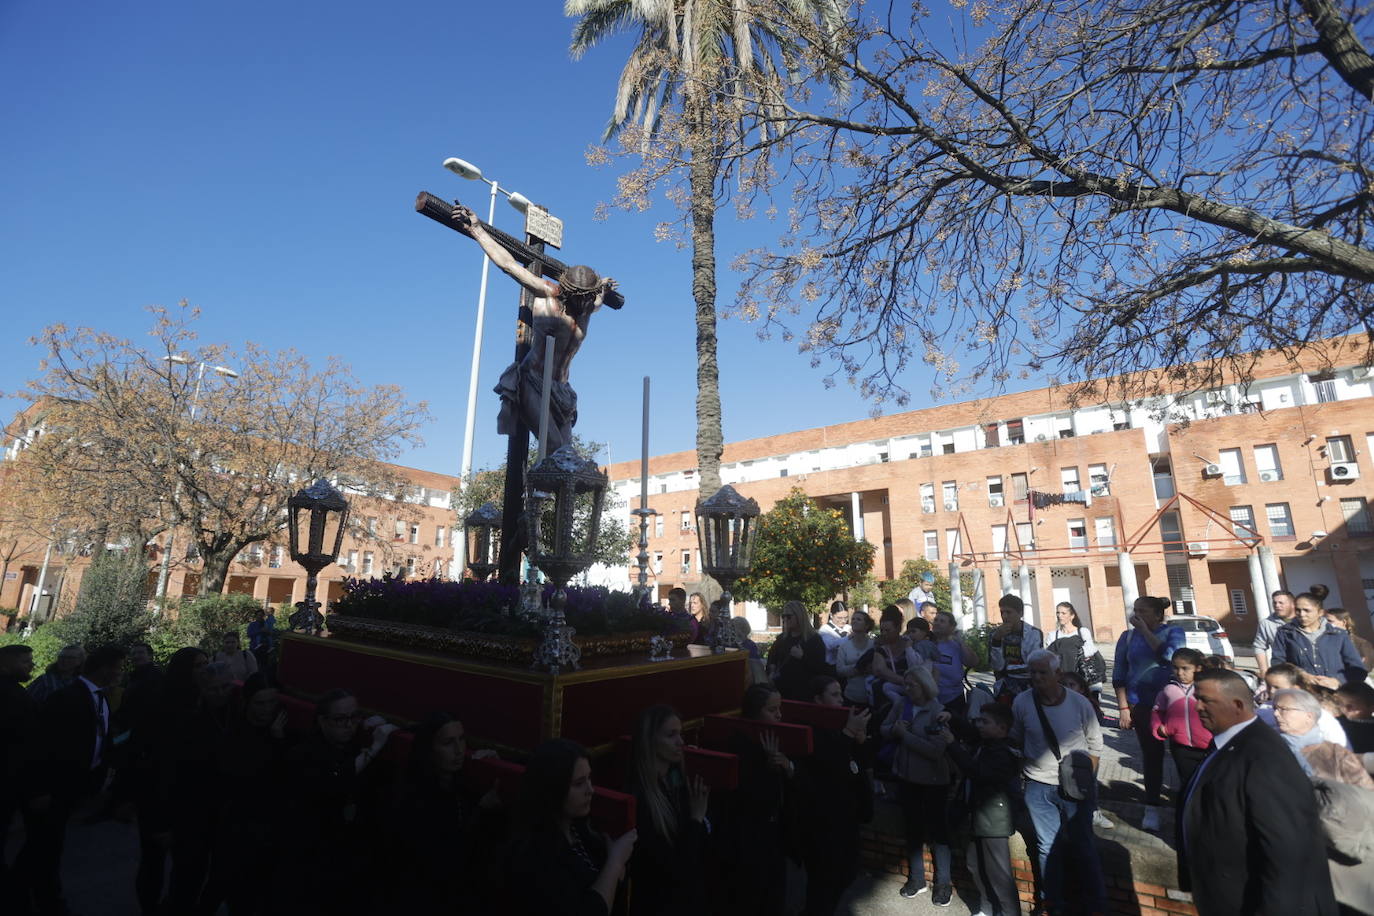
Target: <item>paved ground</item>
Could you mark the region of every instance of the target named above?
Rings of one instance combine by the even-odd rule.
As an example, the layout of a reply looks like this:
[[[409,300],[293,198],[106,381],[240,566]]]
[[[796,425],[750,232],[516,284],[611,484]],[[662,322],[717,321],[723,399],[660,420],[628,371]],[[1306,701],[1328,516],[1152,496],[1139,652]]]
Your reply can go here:
[[[139,916],[139,909],[134,898],[133,881],[138,852],[137,830],[134,825],[114,821],[86,824],[81,821],[90,811],[82,811],[70,826],[63,863],[63,882],[71,912],[77,916]],[[16,822],[8,838],[7,861],[11,862],[22,840],[22,828]]]

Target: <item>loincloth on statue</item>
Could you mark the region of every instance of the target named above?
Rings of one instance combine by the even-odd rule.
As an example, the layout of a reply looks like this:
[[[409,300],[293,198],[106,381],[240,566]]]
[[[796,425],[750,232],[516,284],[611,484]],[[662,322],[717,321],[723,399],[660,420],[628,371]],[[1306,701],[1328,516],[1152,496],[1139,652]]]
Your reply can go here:
[[[497,421],[498,434],[512,435],[521,419],[532,434],[538,434],[540,404],[542,391],[542,374],[531,366],[532,361],[528,358],[522,362],[510,364],[503,372],[494,390],[502,399]],[[570,431],[577,421],[577,394],[568,382],[554,380],[550,394],[549,421],[557,439],[570,439]]]

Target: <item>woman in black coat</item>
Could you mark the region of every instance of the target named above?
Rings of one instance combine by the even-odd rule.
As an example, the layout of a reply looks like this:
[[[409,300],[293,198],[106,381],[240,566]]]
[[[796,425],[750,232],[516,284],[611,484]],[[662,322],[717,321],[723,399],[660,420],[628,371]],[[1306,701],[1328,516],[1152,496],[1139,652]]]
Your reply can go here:
[[[649,708],[639,716],[633,733],[627,791],[635,796],[638,837],[629,865],[629,913],[633,916],[694,916],[707,910],[702,877],[707,839],[706,816],[710,792],[700,776],[689,780],[683,766],[685,746],[681,718],[671,706],[661,705]]]
[[[832,916],[859,869],[860,825],[870,821],[873,813],[872,784],[860,758],[870,718],[868,709],[851,712],[843,730],[813,728],[814,754],[801,762],[798,778],[802,785],[801,821],[803,829],[803,854],[807,875],[807,886],[804,916]],[[843,692],[837,679],[821,676],[812,681],[812,702],[829,706],[843,706]]]
[[[614,905],[618,888],[638,835],[633,829],[612,842],[588,824],[593,792],[590,761],[587,752],[579,745],[563,738],[543,743],[532,756],[520,787],[520,827],[509,852],[503,898],[514,916],[608,916]]]
[[[221,901],[227,902],[231,916],[270,913],[278,859],[282,808],[285,802],[285,761],[288,748],[285,711],[281,707],[277,691],[261,672],[249,676],[241,691],[242,712],[223,737],[216,755],[219,785],[219,810],[210,881],[202,898],[202,912],[216,912]]]
[[[355,697],[347,690],[335,689],[322,696],[316,706],[315,726],[310,736],[290,751],[287,760],[288,784],[291,790],[282,833],[286,847],[302,854],[279,876],[280,899],[288,912],[337,916],[375,912],[374,902],[366,889],[369,876],[375,874],[369,847],[373,834],[377,775],[375,760],[396,728],[376,716],[364,722]]]
[[[171,834],[171,810],[169,792],[172,774],[172,744],[180,724],[193,715],[199,701],[198,671],[209,664],[209,657],[198,648],[186,647],[176,651],[169,660],[157,695],[148,704],[136,703],[134,711],[126,719],[130,729],[125,752],[126,778],[131,785],[138,820],[139,858],[135,880],[136,896],[142,913],[156,913],[162,904]]]
[[[722,826],[726,884],[718,910],[741,916],[780,916],[784,906],[788,833],[786,826],[790,786],[796,767],[779,749],[777,738],[766,733],[760,741],[738,732],[727,741],[726,750],[739,757],[739,783],[730,803],[726,820]],[[753,684],[744,693],[741,717],[764,722],[781,722],[781,694],[772,684]]]
[[[503,841],[504,819],[499,796],[494,788],[480,798],[465,787],[462,776],[468,753],[463,723],[447,713],[432,714],[416,731],[404,787],[387,820],[386,853],[391,862],[388,907],[402,913],[444,912],[454,906],[454,886],[464,888],[459,896],[464,909],[486,911],[492,904],[487,876],[498,863],[492,853]],[[479,751],[475,756],[494,755],[492,751]]]
[[[827,662],[824,642],[811,626],[811,617],[800,601],[789,601],[784,604],[781,616],[783,631],[770,648],[767,657],[768,673],[785,699],[808,702],[811,682],[814,677],[834,673]]]

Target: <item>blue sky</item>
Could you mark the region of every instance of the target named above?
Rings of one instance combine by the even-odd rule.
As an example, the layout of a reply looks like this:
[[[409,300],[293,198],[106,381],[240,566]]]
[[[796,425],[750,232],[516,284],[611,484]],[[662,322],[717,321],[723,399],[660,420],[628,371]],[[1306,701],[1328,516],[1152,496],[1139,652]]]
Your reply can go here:
[[[617,167],[592,169],[584,155],[604,127],[627,42],[610,43],[573,64],[565,51],[571,26],[557,2],[440,3],[427,0],[209,4],[148,0],[94,4],[57,0],[14,0],[0,5],[0,111],[7,138],[0,190],[0,307],[7,333],[0,341],[0,392],[13,392],[35,374],[39,353],[26,341],[51,322],[90,326],[137,338],[150,327],[146,306],[188,300],[202,309],[201,339],[238,345],[244,340],[344,358],[365,383],[398,383],[411,399],[428,401],[435,420],[424,429],[425,445],[401,460],[429,470],[458,472],[481,256],[476,245],[412,212],[413,197],[421,188],[486,209],[485,185],[462,181],[439,167],[446,156],[464,157],[565,220],[564,260],[589,264],[619,279],[629,307],[599,313],[571,377],[580,398],[579,434],[609,444],[612,461],[638,457],[641,376],[653,377],[652,452],[694,449],[695,354],[688,250],[654,241],[653,226],[671,215],[665,202],[649,212],[594,221],[594,207],[613,195]],[[842,383],[831,391],[791,343],[758,341],[753,327],[731,319],[720,324],[720,360],[727,441],[865,417],[870,407]],[[512,353],[516,287],[495,271],[490,286],[477,422],[476,466],[491,466],[504,454],[491,387]],[[735,282],[726,267],[735,251],[774,238],[767,222],[736,224],[728,207],[719,220],[720,306],[730,305]],[[499,203],[496,225],[518,233],[520,215]],[[929,383],[919,376],[906,380],[916,408]],[[10,414],[22,402],[7,397],[0,408]]]

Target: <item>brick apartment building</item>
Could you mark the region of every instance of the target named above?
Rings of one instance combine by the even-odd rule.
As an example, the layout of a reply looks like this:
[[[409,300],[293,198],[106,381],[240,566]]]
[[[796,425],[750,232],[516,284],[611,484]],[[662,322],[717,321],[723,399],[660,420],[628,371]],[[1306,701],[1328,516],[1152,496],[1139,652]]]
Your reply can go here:
[[[1274,352],[1259,354],[1252,383],[1122,402],[1073,405],[1067,389],[1053,387],[731,443],[723,455],[722,479],[767,508],[794,488],[845,512],[855,534],[876,544],[875,578],[892,578],[908,558],[921,557],[982,576],[977,602],[993,608],[1008,578],[1042,623],[1062,599],[1073,602],[1086,623],[1105,640],[1125,628],[1122,572],[1134,569],[1137,594],[1170,595],[1178,611],[1211,615],[1238,641],[1248,642],[1278,583],[1296,592],[1320,581],[1332,589],[1328,604],[1351,610],[1365,636],[1374,636],[1374,521],[1368,508],[1374,484],[1374,374],[1363,362],[1365,336],[1325,341],[1325,360],[1310,355],[1297,364]],[[649,506],[658,512],[649,530],[652,582],[661,595],[677,584],[689,589],[701,578],[693,511],[698,492],[694,451],[651,457]],[[639,462],[623,462],[609,468],[613,486],[628,510],[639,507]],[[760,609],[747,610],[756,627],[766,622]],[[637,567],[629,566],[623,582],[637,578]]]
[[[1168,594],[1181,610],[1215,616],[1238,641],[1249,641],[1273,585],[1299,591],[1318,581],[1332,588],[1328,603],[1352,610],[1364,635],[1374,637],[1374,519],[1368,507],[1374,486],[1374,374],[1363,362],[1365,336],[1326,341],[1320,372],[1271,352],[1258,356],[1252,384],[1122,402],[1072,405],[1067,389],[1047,388],[731,443],[723,456],[722,478],[767,508],[795,487],[845,512],[855,534],[876,544],[875,578],[892,578],[908,558],[921,557],[982,577],[973,601],[993,607],[1005,584],[1026,598],[1038,623],[1060,600],[1069,600],[1104,639],[1124,628],[1123,569],[1133,569],[1137,594]],[[321,573],[321,601],[338,597],[341,579],[404,569],[412,575],[451,574],[456,534],[450,496],[458,478],[411,468],[399,469],[414,485],[404,514],[388,503],[353,505],[355,532],[346,538],[340,561]],[[651,582],[661,596],[676,584],[690,589],[701,579],[693,512],[698,491],[694,451],[651,457],[649,506],[658,512],[650,527]],[[10,561],[0,588],[0,607],[28,609],[73,597],[87,559],[66,545],[29,541]],[[235,561],[224,590],[278,603],[303,599],[305,574],[291,562],[283,541],[251,547]],[[639,504],[638,461],[610,466],[612,487],[627,512]],[[195,561],[182,556],[172,565],[168,595],[195,594],[199,584]],[[628,589],[638,568],[593,571],[593,580]],[[5,445],[5,459],[14,459],[33,430],[20,429]],[[750,608],[756,627],[768,623],[762,609]],[[163,540],[147,548],[156,559]]]

